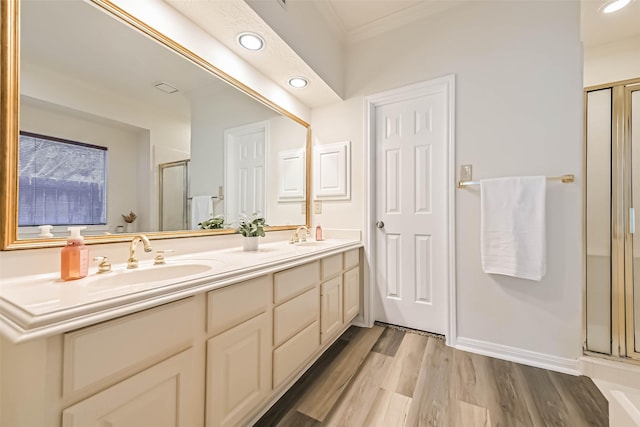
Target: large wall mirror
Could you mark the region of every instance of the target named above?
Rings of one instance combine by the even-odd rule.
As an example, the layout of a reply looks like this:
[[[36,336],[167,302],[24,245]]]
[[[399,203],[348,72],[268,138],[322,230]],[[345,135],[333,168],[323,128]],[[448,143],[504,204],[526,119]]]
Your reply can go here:
[[[2,206],[4,215],[1,226],[3,249],[60,245],[69,224],[87,224],[87,242],[106,242],[124,240],[127,233],[142,232],[153,238],[182,237],[232,232],[242,216],[263,215],[272,229],[286,229],[309,223],[308,208],[310,126],[249,89],[229,84],[230,79],[200,58],[132,18],[113,16],[114,6],[105,1],[2,0],[3,49],[2,68]],[[166,166],[180,164],[181,170]],[[51,236],[46,225],[53,225]]]

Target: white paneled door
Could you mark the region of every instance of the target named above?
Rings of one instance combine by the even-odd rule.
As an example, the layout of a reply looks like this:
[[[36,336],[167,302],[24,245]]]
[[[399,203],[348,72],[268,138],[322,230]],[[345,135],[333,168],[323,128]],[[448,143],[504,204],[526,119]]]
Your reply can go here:
[[[377,289],[375,316],[376,320],[426,331],[445,334],[447,317],[447,289],[449,257],[448,238],[448,208],[447,187],[449,136],[448,91],[435,89],[433,92],[380,104],[375,107],[375,148],[376,152],[375,191],[375,234],[376,246],[375,269]]]
[[[250,217],[255,214],[259,216],[265,216],[265,175],[265,152],[268,135],[267,123],[261,122],[225,131],[226,151],[226,158],[225,185],[226,189],[225,208],[225,218],[227,222],[233,224],[243,217]]]

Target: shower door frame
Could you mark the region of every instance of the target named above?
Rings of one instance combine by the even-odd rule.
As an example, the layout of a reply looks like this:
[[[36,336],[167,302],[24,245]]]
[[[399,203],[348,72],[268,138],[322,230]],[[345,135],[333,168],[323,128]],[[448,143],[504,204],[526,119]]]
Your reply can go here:
[[[629,232],[630,228],[629,209],[625,209],[627,224],[625,236],[625,263],[628,267],[625,271],[625,282],[620,304],[624,304],[623,314],[625,318],[624,323],[626,335],[624,350],[626,357],[640,362],[640,352],[635,341],[635,310],[640,310],[640,306],[634,308],[634,275],[639,273],[634,271],[633,249],[633,235]],[[633,186],[632,173],[633,169],[632,146],[632,93],[640,90],[640,79],[625,83],[620,89],[624,93],[620,94],[621,102],[620,110],[622,118],[621,129],[621,135],[625,149],[626,160],[625,164],[626,168],[624,181],[626,186],[625,200],[627,201],[627,206],[634,207],[632,193]],[[635,231],[640,234],[640,229]],[[635,148],[640,150],[640,146]]]

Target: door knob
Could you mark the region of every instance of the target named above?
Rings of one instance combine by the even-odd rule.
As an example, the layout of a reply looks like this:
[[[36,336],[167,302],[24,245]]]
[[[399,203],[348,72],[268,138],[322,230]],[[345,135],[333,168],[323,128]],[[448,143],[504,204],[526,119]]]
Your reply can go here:
[[[378,221],[376,222],[376,226],[379,230],[380,229],[384,228],[384,222],[382,221]]]

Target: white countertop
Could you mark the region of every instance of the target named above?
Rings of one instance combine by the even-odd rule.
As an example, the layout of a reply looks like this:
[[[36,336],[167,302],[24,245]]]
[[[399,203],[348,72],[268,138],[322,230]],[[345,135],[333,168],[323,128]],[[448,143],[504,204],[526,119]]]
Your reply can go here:
[[[3,281],[0,285],[0,333],[12,341],[17,342],[54,335],[166,303],[265,274],[289,268],[333,254],[363,246],[359,240],[347,239],[329,239],[321,242],[312,241],[295,245],[284,242],[262,244],[257,252],[246,252],[239,248],[234,248],[167,257],[166,265],[154,266],[152,260],[141,262],[138,269],[127,270],[124,264],[114,265],[111,273],[97,274],[95,268],[91,269],[88,276],[82,279],[64,282],[59,278],[59,274],[31,275]]]

